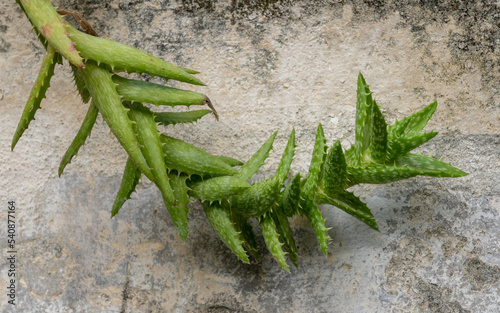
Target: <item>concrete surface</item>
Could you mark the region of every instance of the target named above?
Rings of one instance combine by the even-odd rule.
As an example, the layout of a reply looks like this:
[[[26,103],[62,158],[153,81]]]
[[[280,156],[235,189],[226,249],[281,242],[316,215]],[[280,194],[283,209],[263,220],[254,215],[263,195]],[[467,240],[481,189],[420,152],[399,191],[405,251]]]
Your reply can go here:
[[[59,179],[56,167],[86,112],[74,89],[67,66],[58,66],[40,113],[11,153],[10,142],[44,52],[14,0],[0,2],[0,142],[2,206],[0,216],[2,251],[0,262],[0,312],[16,312],[7,302],[7,200],[17,201],[18,243],[18,312],[494,312],[500,311],[500,112],[499,85],[500,9],[498,1],[242,1],[207,1],[69,0],[53,2],[82,14],[103,37],[129,44],[179,65],[197,69],[208,87],[176,86],[204,92],[214,101],[222,121],[207,117],[195,125],[179,126],[165,131],[210,151],[246,160],[272,132],[279,129],[274,151],[259,176],[272,175],[291,128],[295,126],[298,148],[292,172],[307,172],[316,126],[321,121],[330,144],[339,138],[346,149],[354,139],[355,85],[358,72],[362,71],[390,122],[438,100],[438,110],[427,129],[441,132],[435,139],[423,147],[424,154],[432,152],[471,174],[461,179],[416,178],[392,184],[359,186],[356,190],[373,210],[382,232],[377,233],[334,207],[322,207],[333,240],[326,258],[321,253],[311,228],[302,218],[292,221],[300,252],[300,269],[286,275],[264,249],[261,262],[246,265],[238,262],[211,230],[199,206],[194,204],[190,215],[190,238],[183,244],[164,210],[158,190],[144,179],[134,201],[128,201],[118,216],[110,220],[110,209],[119,185],[126,155],[100,118],[88,142]]]

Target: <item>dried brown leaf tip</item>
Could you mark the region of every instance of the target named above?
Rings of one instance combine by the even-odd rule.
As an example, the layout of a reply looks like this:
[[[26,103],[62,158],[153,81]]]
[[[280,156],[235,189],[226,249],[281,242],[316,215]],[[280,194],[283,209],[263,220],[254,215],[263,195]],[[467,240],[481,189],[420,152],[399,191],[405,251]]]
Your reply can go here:
[[[58,8],[57,13],[61,15],[67,15],[71,16],[77,21],[84,32],[90,35],[97,37],[99,37],[97,33],[92,27],[85,19],[75,12],[70,10],[64,9],[59,9]]]
[[[208,106],[212,111],[217,121],[219,121],[219,117],[217,112],[211,101],[208,97],[205,97],[204,102],[204,104]]]

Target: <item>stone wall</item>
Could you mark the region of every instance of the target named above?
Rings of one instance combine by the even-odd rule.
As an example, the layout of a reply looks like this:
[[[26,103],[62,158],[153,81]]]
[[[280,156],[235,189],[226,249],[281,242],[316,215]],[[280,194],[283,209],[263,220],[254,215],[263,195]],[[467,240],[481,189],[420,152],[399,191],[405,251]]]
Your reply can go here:
[[[179,238],[162,204],[161,196],[153,184],[143,180],[137,193],[112,220],[109,214],[127,157],[101,118],[84,146],[59,179],[56,174],[59,162],[87,111],[74,89],[68,66],[59,66],[37,117],[11,153],[10,142],[44,53],[28,22],[14,1],[0,2],[0,119],[2,211],[0,215],[2,242],[0,289],[8,285],[6,235],[7,201],[15,200],[18,207],[18,312],[497,312],[500,298],[500,89],[499,78],[500,8],[497,1],[315,1],[309,0],[286,1],[234,0],[230,1],[60,0],[57,5],[80,12],[102,37],[129,44],[176,64],[198,70],[206,88],[175,83],[171,85],[206,93],[214,102],[222,120],[207,117],[196,124],[165,129],[167,133],[216,153],[247,160],[273,131],[279,130],[274,151],[258,177],[269,177],[276,168],[290,130],[295,127],[298,147],[292,171],[307,173],[317,124],[322,122],[329,145],[339,138],[346,149],[354,139],[355,90],[358,71],[363,73],[388,121],[392,122],[438,100],[438,110],[426,129],[440,131],[439,136],[421,148],[471,174],[462,178],[417,178],[385,185],[363,185],[354,189],[372,209],[381,230],[379,234],[336,208],[322,206],[333,241],[326,256],[322,255],[308,221],[298,218],[292,221],[300,252],[299,267],[286,274],[263,248],[261,261],[247,265],[238,261],[212,231],[199,205],[194,203],[190,214],[190,235],[185,243]],[[15,312],[2,291],[0,300],[1,312]]]

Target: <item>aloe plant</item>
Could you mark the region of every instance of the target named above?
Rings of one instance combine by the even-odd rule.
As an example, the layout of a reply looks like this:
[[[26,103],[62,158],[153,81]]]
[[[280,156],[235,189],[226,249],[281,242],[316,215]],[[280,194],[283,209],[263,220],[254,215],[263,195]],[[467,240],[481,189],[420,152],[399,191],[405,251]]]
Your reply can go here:
[[[12,150],[32,120],[49,85],[55,66],[64,57],[70,62],[76,85],[84,103],[90,102],[87,114],[78,133],[62,159],[59,171],[60,175],[89,135],[99,112],[128,155],[121,184],[111,211],[112,216],[116,215],[135,190],[142,174],[159,188],[167,210],[183,241],[188,237],[188,205],[194,198],[201,202],[208,220],[216,233],[241,261],[249,263],[249,255],[259,259],[255,228],[258,224],[266,245],[271,254],[285,271],[289,271],[287,257],[298,268],[298,252],[289,219],[295,216],[302,216],[309,220],[318,240],[322,252],[326,255],[330,238],[319,204],[329,204],[346,212],[375,230],[380,231],[375,218],[368,206],[346,189],[360,183],[381,184],[421,175],[440,177],[461,177],[466,173],[430,156],[410,152],[436,136],[437,132],[423,132],[423,128],[436,110],[437,103],[433,103],[420,111],[391,125],[387,124],[363,76],[359,73],[358,80],[354,145],[345,151],[338,140],[331,147],[327,146],[322,126],[318,125],[311,163],[307,175],[297,174],[293,177],[289,177],[295,150],[295,130],[291,133],[280,163],[273,177],[252,184],[248,182],[266,161],[278,132],[273,133],[257,152],[245,163],[229,157],[213,155],[200,148],[178,139],[161,134],[157,128],[158,124],[169,126],[181,123],[192,123],[210,113],[217,115],[207,95],[146,82],[133,80],[120,76],[123,71],[143,73],[198,85],[205,85],[194,76],[196,71],[176,66],[134,48],[97,37],[88,24],[83,23],[88,34],[79,31],[65,21],[61,14],[69,14],[82,24],[82,19],[75,13],[64,10],[56,11],[48,0],[17,1],[33,25],[47,52],[12,141]],[[211,110],[198,110],[178,113],[168,112],[158,113],[141,103],[172,106],[207,105]]]

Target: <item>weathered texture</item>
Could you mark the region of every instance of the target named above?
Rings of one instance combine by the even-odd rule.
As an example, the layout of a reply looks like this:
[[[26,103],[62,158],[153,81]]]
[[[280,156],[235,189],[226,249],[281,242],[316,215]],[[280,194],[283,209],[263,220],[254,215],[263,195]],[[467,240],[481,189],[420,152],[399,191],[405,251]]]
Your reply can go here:
[[[132,45],[178,65],[196,69],[207,87],[192,87],[177,82],[174,86],[202,92],[214,100],[221,122],[206,117],[196,124],[166,129],[168,134],[198,145],[212,152],[247,160],[274,130],[280,130],[270,160],[259,175],[269,177],[277,166],[291,128],[295,126],[298,151],[291,172],[307,172],[317,123],[322,122],[329,145],[339,138],[346,148],[354,139],[355,90],[358,71],[362,71],[390,123],[436,100],[439,108],[427,128],[441,133],[422,148],[424,153],[433,152],[471,175],[456,179],[417,178],[381,186],[365,185],[354,189],[373,210],[381,232],[377,233],[362,223],[332,207],[322,206],[333,241],[325,259],[309,224],[301,218],[292,222],[298,244],[300,270],[293,269],[290,275],[282,271],[268,252],[261,251],[263,260],[245,266],[223,245],[209,226],[199,205],[191,206],[189,239],[183,244],[164,209],[160,193],[144,178],[134,201],[128,201],[114,219],[109,218],[114,196],[118,189],[126,155],[100,118],[86,144],[58,179],[57,166],[86,112],[74,88],[70,71],[59,66],[38,114],[12,153],[9,144],[44,53],[29,24],[13,0],[0,2],[0,105],[2,109],[0,147],[2,204],[1,233],[5,234],[6,200],[17,200],[19,229],[19,312],[497,312],[500,293],[500,109],[499,88],[500,6],[494,1],[214,1],[71,1],[58,1],[59,6],[79,12],[104,37]],[[0,262],[0,287],[7,286],[4,254]],[[1,312],[13,312],[2,291],[0,300]]]

